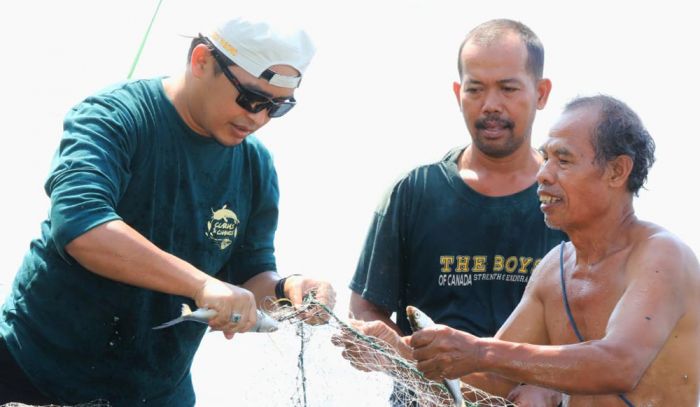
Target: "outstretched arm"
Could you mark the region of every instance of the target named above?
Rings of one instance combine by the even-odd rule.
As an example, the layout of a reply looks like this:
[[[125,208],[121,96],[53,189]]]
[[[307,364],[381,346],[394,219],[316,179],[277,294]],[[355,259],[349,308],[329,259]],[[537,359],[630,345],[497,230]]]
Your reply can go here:
[[[496,338],[477,338],[461,332],[451,332],[445,327],[424,330],[412,336],[413,355],[419,362],[418,367],[430,378],[456,377],[475,371],[484,371],[497,374],[517,382],[525,382],[576,394],[610,394],[628,392],[633,389],[663,346],[675,326],[685,311],[683,259],[687,257],[678,243],[666,237],[654,237],[640,244],[630,256],[625,270],[613,270],[626,273],[627,286],[611,315],[603,338],[576,344],[555,346],[537,345],[537,340],[523,341],[523,335],[528,336],[528,326],[522,322],[533,319],[523,313],[533,305],[520,305]]]

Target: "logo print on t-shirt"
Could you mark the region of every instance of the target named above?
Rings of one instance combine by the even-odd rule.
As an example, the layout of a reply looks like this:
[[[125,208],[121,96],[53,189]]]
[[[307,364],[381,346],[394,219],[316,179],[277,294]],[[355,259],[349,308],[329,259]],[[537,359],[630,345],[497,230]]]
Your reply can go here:
[[[207,223],[207,230],[205,235],[216,243],[222,251],[232,244],[237,235],[239,222],[237,215],[230,209],[228,209],[226,203],[222,208],[215,211],[212,208],[212,214],[210,219]]]

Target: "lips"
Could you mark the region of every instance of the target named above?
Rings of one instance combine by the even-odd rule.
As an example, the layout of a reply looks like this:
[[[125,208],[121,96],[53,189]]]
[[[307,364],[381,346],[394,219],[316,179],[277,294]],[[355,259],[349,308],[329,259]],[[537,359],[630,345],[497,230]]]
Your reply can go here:
[[[251,133],[252,133],[252,129],[234,124],[235,123],[230,123],[231,129],[232,127],[237,136],[241,138],[245,138],[247,136]]]
[[[486,117],[476,121],[475,126],[477,129],[482,130],[495,131],[513,128],[513,123],[509,120],[497,117]]]

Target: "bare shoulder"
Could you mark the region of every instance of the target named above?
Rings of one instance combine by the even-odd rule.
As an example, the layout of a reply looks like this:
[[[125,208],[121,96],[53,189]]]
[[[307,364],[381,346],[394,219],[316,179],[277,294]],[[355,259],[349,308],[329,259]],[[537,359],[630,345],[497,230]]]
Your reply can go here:
[[[690,247],[677,236],[661,226],[647,222],[641,222],[632,237],[632,245],[629,258],[629,265],[632,270],[648,270],[653,269],[654,272],[695,279],[699,277],[700,269],[696,255]]]
[[[564,261],[570,257],[573,251],[573,247],[570,242],[565,242],[563,249],[563,254],[561,244],[555,246],[547,253],[537,265],[534,270],[527,286],[526,291],[534,292],[542,290],[549,290],[551,284],[559,285],[559,276],[560,260],[563,256]]]

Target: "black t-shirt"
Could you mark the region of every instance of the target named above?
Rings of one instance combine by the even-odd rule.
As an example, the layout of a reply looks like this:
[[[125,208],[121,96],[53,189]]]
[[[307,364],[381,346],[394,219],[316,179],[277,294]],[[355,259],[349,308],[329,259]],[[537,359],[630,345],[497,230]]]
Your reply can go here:
[[[437,322],[480,336],[493,336],[519,302],[532,271],[546,253],[567,237],[565,233],[547,228],[539,207],[535,184],[520,192],[505,197],[487,197],[476,192],[465,183],[459,174],[456,161],[463,149],[451,150],[440,162],[416,168],[396,183],[376,212],[350,288],[367,300],[397,314],[397,324],[407,334],[411,333],[405,314],[405,305],[416,306]]]

